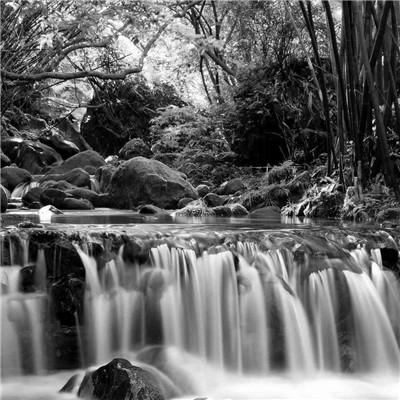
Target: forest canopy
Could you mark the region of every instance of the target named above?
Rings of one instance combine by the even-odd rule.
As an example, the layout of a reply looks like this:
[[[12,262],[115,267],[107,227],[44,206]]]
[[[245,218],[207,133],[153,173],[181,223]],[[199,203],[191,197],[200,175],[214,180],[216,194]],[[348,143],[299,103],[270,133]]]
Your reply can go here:
[[[1,28],[2,126],[7,112],[40,113],[33,105],[47,90],[61,82],[71,81],[78,86],[83,79],[92,89],[94,95],[86,102],[79,100],[79,107],[111,109],[118,119],[115,126],[124,126],[124,114],[116,111],[121,101],[104,93],[128,93],[121,89],[125,84],[134,88],[134,96],[153,96],[151,88],[164,84],[172,90],[163,104],[144,99],[142,104],[152,104],[139,115],[141,134],[145,141],[151,130],[151,119],[157,116],[158,109],[169,104],[189,104],[207,111],[208,119],[201,118],[202,124],[209,124],[211,130],[221,132],[241,163],[259,165],[275,164],[290,159],[308,163],[324,154],[328,176],[338,172],[341,183],[355,180],[363,186],[380,176],[398,195],[400,111],[398,103],[398,30],[399,4],[394,1],[339,2],[335,1],[257,1],[187,0],[157,1],[98,0],[94,1],[56,0],[1,0]],[[124,133],[127,141],[136,134]]]

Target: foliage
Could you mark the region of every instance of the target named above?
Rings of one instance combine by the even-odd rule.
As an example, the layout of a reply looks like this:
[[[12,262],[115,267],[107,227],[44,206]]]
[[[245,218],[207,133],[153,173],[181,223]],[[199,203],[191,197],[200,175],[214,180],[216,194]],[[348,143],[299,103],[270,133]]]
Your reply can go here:
[[[156,83],[152,88],[142,76],[124,81],[109,81],[99,86],[91,103],[82,126],[82,134],[91,146],[104,155],[116,154],[127,141],[134,138],[142,138],[146,144],[150,144],[149,132],[151,119],[155,116],[158,108],[173,104],[177,106],[184,104],[172,86],[165,83]]]
[[[324,151],[325,136],[322,129],[323,125],[323,119],[319,101],[315,101],[318,95],[310,75],[306,62],[299,60],[292,60],[284,66],[273,65],[268,67],[251,69],[242,73],[237,87],[234,93],[234,102],[217,107],[216,114],[221,115],[220,124],[232,147],[241,157],[243,163],[250,163],[256,165],[276,164],[287,158],[292,158],[302,150],[303,161],[308,161]]]

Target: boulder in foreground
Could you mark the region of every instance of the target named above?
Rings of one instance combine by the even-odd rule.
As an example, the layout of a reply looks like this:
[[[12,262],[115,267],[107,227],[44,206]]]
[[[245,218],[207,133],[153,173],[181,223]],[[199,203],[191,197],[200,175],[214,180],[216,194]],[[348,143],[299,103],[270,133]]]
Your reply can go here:
[[[112,177],[109,187],[110,197],[113,199],[114,207],[130,209],[137,206],[145,204],[153,204],[161,208],[176,208],[179,200],[185,197],[198,198],[197,192],[189,182],[185,180],[179,172],[172,169],[157,160],[152,160],[141,157],[135,157],[123,163],[115,172]]]
[[[78,390],[78,397],[86,399],[112,400],[164,400],[165,398],[153,375],[141,368],[134,366],[127,360],[120,358],[116,358],[109,363],[101,367],[93,372],[89,372],[85,377]]]

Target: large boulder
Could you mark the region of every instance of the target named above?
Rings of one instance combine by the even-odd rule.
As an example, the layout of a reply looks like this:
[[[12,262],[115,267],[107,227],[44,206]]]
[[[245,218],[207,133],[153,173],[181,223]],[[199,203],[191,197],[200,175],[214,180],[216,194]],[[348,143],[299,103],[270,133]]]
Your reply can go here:
[[[144,369],[134,366],[129,361],[120,358],[116,358],[109,363],[101,367],[93,372],[89,372],[85,377],[78,390],[78,397],[87,399],[110,400],[164,400],[165,398],[154,376]]]
[[[16,167],[10,166],[2,168],[0,173],[1,175],[1,184],[6,187],[10,192],[17,186],[22,183],[28,182],[32,182],[32,176],[27,170]]]
[[[143,157],[135,157],[125,162],[116,170],[111,179],[109,190],[110,195],[114,202],[116,208],[131,208],[144,204],[153,204],[162,208],[176,208],[178,203],[181,198],[185,197],[198,198],[197,193],[191,184],[183,178],[179,172],[172,169],[159,161],[147,159]]]
[[[96,152],[92,150],[87,150],[77,154],[71,157],[66,160],[60,165],[55,167],[48,171],[49,174],[62,174],[76,168],[80,168],[85,169],[85,167],[93,167],[98,168],[106,164],[102,156]]]
[[[41,137],[39,140],[43,143],[51,147],[57,151],[61,155],[63,159],[67,159],[79,153],[80,151],[79,147],[71,141],[66,140],[57,132],[50,132],[52,133],[48,136]]]
[[[41,174],[45,168],[51,165],[56,164],[60,164],[63,160],[60,154],[55,150],[51,147],[39,142],[26,140],[20,143],[18,153],[15,161],[18,166],[27,170],[32,174]]]
[[[64,173],[59,174],[55,173],[54,174],[50,173],[46,174],[45,176],[41,178],[40,183],[48,181],[65,181],[69,183],[78,187],[85,187],[90,188],[91,186],[90,177],[89,173],[81,168],[75,168],[71,170]]]
[[[134,157],[141,156],[145,157],[149,157],[153,154],[150,148],[142,139],[138,138],[134,138],[127,142],[120,150],[118,154],[120,158],[124,160],[128,160]]]

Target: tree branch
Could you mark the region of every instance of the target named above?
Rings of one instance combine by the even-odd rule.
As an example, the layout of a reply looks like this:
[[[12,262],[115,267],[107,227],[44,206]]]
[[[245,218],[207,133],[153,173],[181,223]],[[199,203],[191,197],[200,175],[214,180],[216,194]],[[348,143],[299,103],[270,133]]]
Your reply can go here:
[[[204,0],[194,0],[192,1],[179,3],[182,4],[186,4],[182,11],[176,13],[162,25],[148,42],[144,48],[136,66],[131,68],[128,68],[116,73],[109,73],[98,71],[89,70],[70,72],[52,72],[54,71],[35,73],[17,73],[1,69],[1,76],[6,79],[16,81],[27,81],[31,82],[49,79],[66,80],[84,78],[96,78],[104,80],[123,80],[129,75],[142,72],[145,59],[154,44],[159,38],[171,22],[176,18],[180,18],[184,17],[189,9],[196,5],[201,3]],[[87,47],[103,47],[101,46],[97,46],[95,42],[92,46],[84,46]]]

